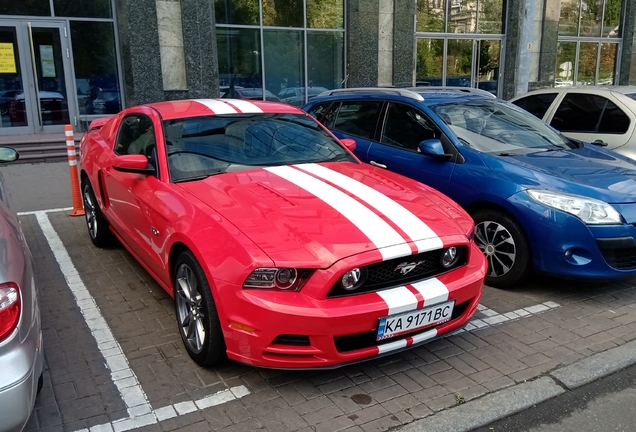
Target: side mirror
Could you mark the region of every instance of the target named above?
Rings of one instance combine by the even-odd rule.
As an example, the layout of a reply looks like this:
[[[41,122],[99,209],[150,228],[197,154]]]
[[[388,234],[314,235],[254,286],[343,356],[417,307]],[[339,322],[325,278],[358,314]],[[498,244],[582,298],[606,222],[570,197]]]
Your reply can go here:
[[[356,148],[356,144],[357,145],[355,140],[350,138],[345,138],[340,140],[343,145],[348,149],[353,152]]]
[[[434,158],[447,160],[452,158],[454,156],[452,154],[448,154],[444,152],[443,145],[439,139],[428,139],[421,142],[418,146],[418,148],[421,154]]]
[[[19,153],[14,149],[10,147],[0,147],[0,162],[12,162],[18,159],[19,157]]]
[[[154,175],[156,171],[154,167],[148,162],[148,158],[144,155],[131,154],[133,155],[124,155],[116,157],[112,167],[117,171],[147,175]]]

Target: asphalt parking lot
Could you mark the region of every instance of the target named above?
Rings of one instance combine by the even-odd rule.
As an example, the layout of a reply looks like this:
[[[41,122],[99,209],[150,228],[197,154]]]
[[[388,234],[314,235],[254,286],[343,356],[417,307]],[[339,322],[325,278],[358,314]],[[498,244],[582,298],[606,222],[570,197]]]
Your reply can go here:
[[[259,369],[231,362],[212,369],[199,368],[187,355],[177,331],[172,300],[120,244],[104,250],[93,247],[82,218],[68,216],[71,198],[67,163],[52,163],[0,167],[20,218],[37,267],[46,363],[44,385],[26,431],[78,431],[171,430],[373,431],[397,428],[423,418],[432,418],[454,407],[536,379],[557,368],[569,365],[636,339],[636,281],[580,283],[538,277],[522,287],[507,291],[485,287],[480,310],[465,331],[401,353],[329,371],[283,371]]]

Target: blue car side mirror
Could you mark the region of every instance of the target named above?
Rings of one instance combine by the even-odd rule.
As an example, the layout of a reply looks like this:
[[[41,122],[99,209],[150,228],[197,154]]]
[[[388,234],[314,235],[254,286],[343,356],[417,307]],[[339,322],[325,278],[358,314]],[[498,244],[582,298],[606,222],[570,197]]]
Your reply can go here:
[[[450,159],[454,155],[445,153],[443,146],[440,140],[435,138],[436,139],[428,139],[421,142],[418,146],[418,148],[421,154],[438,159]]]

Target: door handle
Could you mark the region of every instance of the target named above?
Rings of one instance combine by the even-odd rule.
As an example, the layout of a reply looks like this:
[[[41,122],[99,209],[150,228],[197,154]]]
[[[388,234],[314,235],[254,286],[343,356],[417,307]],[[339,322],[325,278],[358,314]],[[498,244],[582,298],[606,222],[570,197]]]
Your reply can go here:
[[[385,169],[387,169],[387,166],[384,164],[371,160],[370,163],[371,165]]]

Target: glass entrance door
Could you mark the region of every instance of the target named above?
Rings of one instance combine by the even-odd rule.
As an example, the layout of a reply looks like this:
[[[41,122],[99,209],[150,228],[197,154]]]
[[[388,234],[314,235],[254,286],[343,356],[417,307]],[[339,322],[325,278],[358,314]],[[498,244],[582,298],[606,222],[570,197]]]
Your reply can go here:
[[[73,95],[70,79],[71,68],[67,32],[64,23],[28,21],[14,22],[0,21],[0,135],[30,133],[50,133],[63,131],[63,125],[68,124],[75,115],[74,105],[69,97]]]

